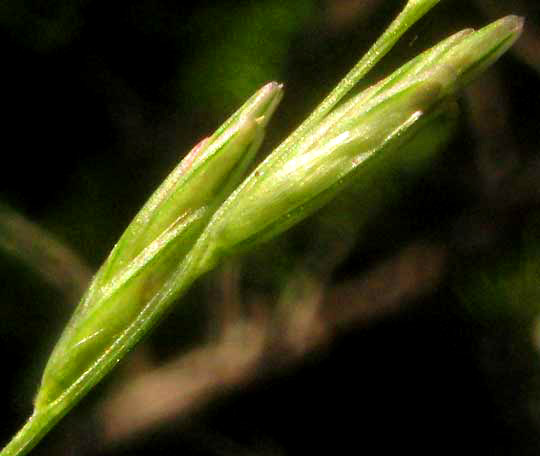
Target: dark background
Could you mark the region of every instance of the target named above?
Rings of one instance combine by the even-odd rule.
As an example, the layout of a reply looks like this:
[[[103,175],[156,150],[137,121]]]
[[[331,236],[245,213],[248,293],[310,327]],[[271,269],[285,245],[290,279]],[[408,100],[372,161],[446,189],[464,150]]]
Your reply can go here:
[[[35,455],[244,454],[307,454],[314,451],[379,453],[408,450],[423,453],[537,454],[540,447],[540,348],[535,330],[540,303],[540,167],[538,137],[540,122],[540,7],[536,1],[444,0],[402,39],[370,78],[375,79],[448,35],[466,27],[478,27],[509,13],[527,16],[524,35],[517,46],[460,96],[461,119],[451,142],[419,170],[374,184],[382,196],[368,201],[343,199],[265,247],[234,261],[241,274],[236,285],[248,309],[251,301],[271,312],[289,282],[302,273],[319,279],[329,296],[343,285],[362,283],[334,306],[352,306],[369,291],[373,305],[333,326],[325,342],[285,363],[288,354],[268,348],[254,376],[223,392],[215,392],[198,407],[113,444],[105,438],[99,407],[114,382],[130,380],[125,365],[78,406],[34,451]],[[286,83],[285,96],[270,126],[261,157],[287,135],[355,63],[404,4],[399,1],[333,0],[195,2],[189,6],[169,0],[106,1],[37,1],[3,0],[0,5],[2,145],[0,201],[75,250],[89,269],[96,270],[139,207],[188,149],[213,130],[262,84],[273,79]],[[53,286],[17,255],[0,251],[0,337],[3,361],[0,440],[5,443],[31,412],[31,403],[44,363],[73,306],[61,288]],[[143,345],[158,366],[212,339],[213,297],[222,268],[198,285]],[[405,265],[409,286],[406,293],[391,266],[378,288],[369,281],[383,264]],[[379,312],[376,303],[387,299],[391,305]]]

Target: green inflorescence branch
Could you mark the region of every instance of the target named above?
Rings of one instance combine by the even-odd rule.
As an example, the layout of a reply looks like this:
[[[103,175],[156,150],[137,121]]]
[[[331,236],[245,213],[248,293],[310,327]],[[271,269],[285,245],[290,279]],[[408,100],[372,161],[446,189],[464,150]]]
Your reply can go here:
[[[361,60],[308,118],[248,176],[244,177],[263,139],[268,123],[282,96],[282,85],[270,82],[255,94],[212,135],[195,146],[157,190],[128,227],[95,277],[49,358],[37,393],[33,415],[0,454],[6,456],[25,455],[94,385],[100,381],[157,322],[198,277],[226,258],[277,235],[302,220],[327,203],[349,183],[369,177],[372,164],[393,159],[396,151],[420,131],[435,127],[439,119],[451,110],[450,97],[504,53],[520,35],[523,23],[521,18],[508,16],[478,31],[465,30],[450,37],[412,60],[378,83],[342,101],[363,77],[393,46],[403,33],[434,6],[439,0],[410,0],[399,15]]]

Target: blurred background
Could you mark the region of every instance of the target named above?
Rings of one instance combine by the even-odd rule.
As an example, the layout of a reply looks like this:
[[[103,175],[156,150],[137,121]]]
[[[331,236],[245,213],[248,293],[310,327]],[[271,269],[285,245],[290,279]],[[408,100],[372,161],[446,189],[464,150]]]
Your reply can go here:
[[[119,367],[43,440],[32,455],[119,455],[174,454],[219,456],[308,454],[313,451],[384,453],[399,450],[448,454],[466,449],[492,455],[537,454],[540,449],[540,211],[540,4],[534,0],[444,0],[409,32],[363,83],[369,84],[443,38],[465,27],[479,27],[508,13],[526,16],[525,32],[516,46],[458,98],[459,113],[414,140],[395,164],[379,171],[378,177],[352,188],[323,210],[274,241],[229,262],[200,281],[167,318]],[[264,157],[303,119],[354,64],[400,10],[405,1],[359,0],[280,0],[195,2],[188,6],[172,0],[65,0],[39,1],[3,0],[0,4],[2,155],[0,170],[0,328],[3,372],[0,399],[0,442],[5,443],[31,413],[31,403],[48,355],[90,278],[144,201],[191,147],[215,128],[260,86],[273,79],[285,83],[285,96],[271,124],[260,157]]]

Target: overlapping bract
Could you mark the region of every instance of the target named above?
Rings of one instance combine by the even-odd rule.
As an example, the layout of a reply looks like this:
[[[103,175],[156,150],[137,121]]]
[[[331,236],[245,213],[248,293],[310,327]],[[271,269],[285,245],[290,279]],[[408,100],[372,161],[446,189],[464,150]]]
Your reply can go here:
[[[322,206],[352,178],[361,178],[362,172],[369,172],[368,161],[390,149],[397,147],[423,125],[426,117],[445,107],[445,101],[460,88],[493,62],[512,45],[519,35],[522,27],[522,19],[515,16],[508,16],[476,32],[468,30],[458,33],[409,62],[387,78],[357,95],[342,106],[332,111],[299,142],[286,148],[279,148],[258,167],[217,211],[199,243],[200,249],[206,249],[202,268],[210,268],[222,257],[250,245],[275,236]]]
[[[91,286],[79,305],[50,358],[44,373],[41,387],[36,398],[36,407],[42,407],[54,401],[96,362],[96,355],[108,349],[117,337],[126,330],[150,300],[161,289],[192,246],[215,210],[240,182],[262,141],[265,128],[282,96],[282,86],[270,82],[259,91],[212,136],[200,141],[155,192],[126,230],[95,278]]]
[[[382,81],[355,95],[337,107],[336,103],[392,46],[400,35],[433,6],[439,0],[410,0],[401,14],[353,70],[308,119],[243,181],[243,177],[261,143],[265,128],[281,98],[282,87],[274,82],[266,85],[210,137],[198,144],[161,185],[129,226],[96,276],[56,346],[47,364],[36,399],[34,415],[0,454],[10,456],[24,454],[149,331],[175,300],[201,275],[229,255],[275,236],[305,218],[328,202],[347,184],[360,179],[373,185],[383,186],[386,182],[377,182],[374,164],[396,159],[401,146],[423,128],[444,129],[452,95],[493,62],[512,45],[521,32],[522,19],[508,16],[478,31],[466,30],[451,37],[406,64]]]
[[[479,31],[466,30],[451,37],[411,61],[377,84],[354,96],[347,102],[331,111],[296,143],[278,148],[240,184],[243,175],[262,139],[264,128],[281,97],[281,86],[271,82],[257,93],[211,137],[198,144],[172,173],[150,199],[126,231],[99,272],[56,347],[46,368],[35,405],[42,408],[55,401],[94,366],[99,354],[106,352],[122,337],[129,337],[130,328],[146,311],[145,321],[154,321],[152,305],[157,315],[200,275],[213,267],[221,259],[253,244],[275,236],[306,217],[325,204],[347,183],[369,172],[369,162],[400,146],[430,119],[446,107],[445,100],[499,56],[517,39],[522,26],[521,19],[510,15]]]

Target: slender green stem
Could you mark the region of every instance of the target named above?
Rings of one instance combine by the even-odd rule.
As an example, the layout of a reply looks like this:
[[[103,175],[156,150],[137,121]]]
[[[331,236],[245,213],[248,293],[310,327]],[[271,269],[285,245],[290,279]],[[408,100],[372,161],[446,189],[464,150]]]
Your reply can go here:
[[[441,0],[409,0],[404,8],[385,31],[361,59],[342,80],[297,129],[280,145],[279,149],[285,150],[300,139],[311,129],[321,121],[339,102],[392,48],[403,34],[432,8]]]
[[[59,411],[56,407],[52,407],[34,413],[8,444],[2,449],[1,456],[18,456],[26,454],[30,451],[67,412],[69,410]]]
[[[36,409],[34,413],[10,442],[0,451],[0,456],[24,456],[55,426],[57,422],[73,408],[86,393],[110,371],[143,336],[157,323],[166,311],[171,300],[177,298],[184,293],[199,275],[198,271],[192,271],[184,272],[184,268],[180,265],[176,281],[175,286],[167,287],[167,291],[158,294],[150,301],[135,320],[114,343],[94,364],[81,378],[65,391],[58,399],[47,406]]]

